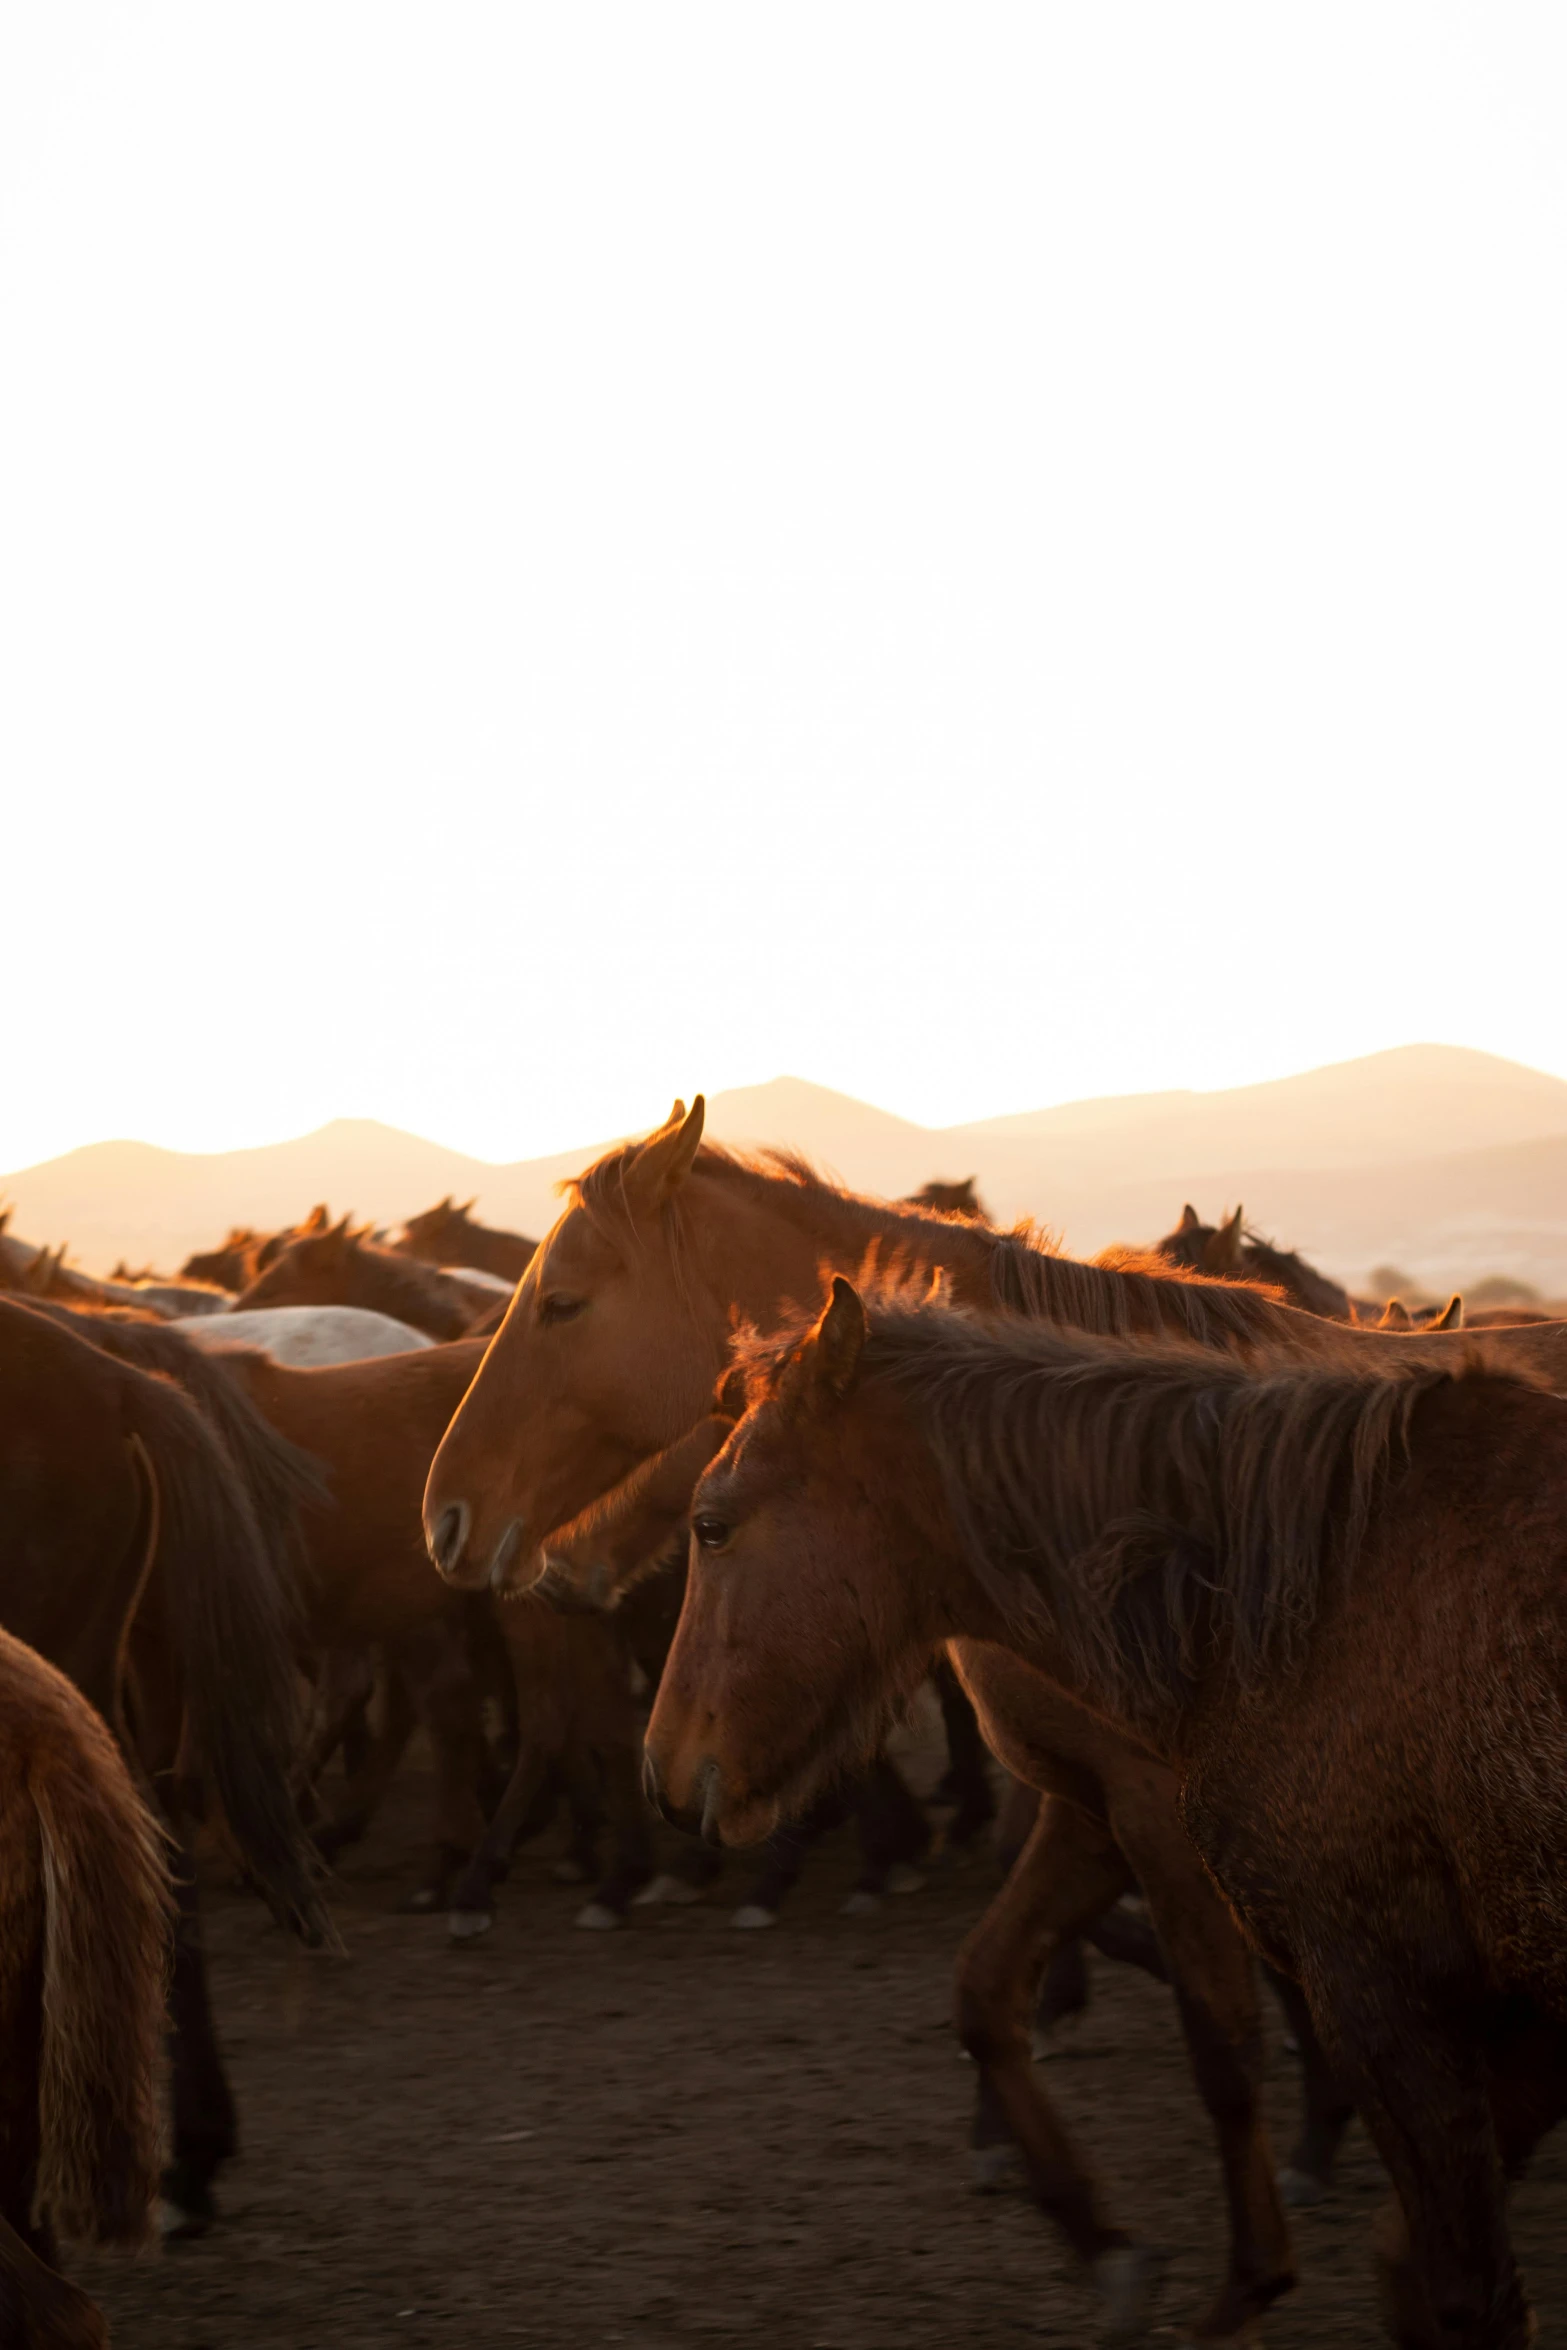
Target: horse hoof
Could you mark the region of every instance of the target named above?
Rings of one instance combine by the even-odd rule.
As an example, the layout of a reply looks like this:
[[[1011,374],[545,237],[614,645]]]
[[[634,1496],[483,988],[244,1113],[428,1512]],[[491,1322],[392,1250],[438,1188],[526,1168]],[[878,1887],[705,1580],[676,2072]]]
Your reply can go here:
[[[732,1929],[746,1931],[762,1930],[776,1926],[778,1914],[753,1902],[742,1906],[733,1913],[730,1922]]]
[[[1170,2255],[1146,2246],[1122,2246],[1102,2255],[1093,2264],[1093,2277],[1103,2300],[1103,2324],[1100,2338],[1108,2350],[1125,2350],[1142,2341],[1148,2329]]]
[[[1281,2202],[1289,2209],[1307,2209],[1321,2204],[1328,2197],[1329,2189],[1326,2181],[1292,2166],[1285,2166],[1278,2173],[1277,2181]]]
[[[493,1912],[453,1909],[448,1916],[449,1933],[454,1940],[462,1941],[476,1938],[490,1931],[493,1924]]]
[[[621,1928],[625,1921],[621,1914],[601,1902],[593,1901],[584,1906],[577,1914],[574,1923],[580,1930],[607,1931]]]
[[[968,2157],[970,2188],[976,2194],[991,2195],[1024,2191],[1027,2184],[1026,2168],[1019,2148],[1013,2143],[1000,2141],[988,2145],[970,2148]]]
[[[582,1862],[566,1856],[552,1865],[550,1875],[553,1882],[564,1885],[574,1885],[588,1882],[592,1872]]]
[[[165,2198],[160,2198],[156,2207],[156,2226],[160,2238],[167,2243],[195,2240],[209,2232],[213,2223],[211,2214],[190,2211]]]
[[[923,1872],[909,1864],[897,1862],[888,1869],[885,1879],[885,1891],[892,1895],[911,1895],[925,1888],[927,1878]]]
[[[701,1889],[672,1874],[665,1873],[657,1875],[633,1897],[633,1906],[665,1905],[682,1906],[697,1903],[703,1898]]]
[[[400,1905],[404,1914],[435,1914],[444,1904],[444,1895],[438,1887],[422,1886],[412,1891]]]
[[[841,1914],[847,1917],[863,1917],[873,1915],[880,1911],[882,1902],[880,1894],[858,1887],[842,1904]]]

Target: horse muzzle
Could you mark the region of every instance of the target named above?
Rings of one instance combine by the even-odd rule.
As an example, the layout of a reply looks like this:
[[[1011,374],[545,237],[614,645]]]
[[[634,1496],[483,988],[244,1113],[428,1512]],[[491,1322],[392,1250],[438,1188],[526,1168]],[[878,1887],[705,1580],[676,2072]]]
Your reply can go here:
[[[465,1500],[445,1504],[432,1520],[428,1515],[425,1520],[426,1545],[433,1563],[444,1579],[460,1587],[474,1586],[483,1581],[482,1575],[475,1575],[471,1559],[467,1555],[473,1515]]]
[[[721,1820],[724,1806],[721,1768],[710,1758],[698,1764],[694,1773],[690,1800],[682,1803],[671,1799],[664,1787],[659,1767],[651,1749],[644,1749],[643,1786],[647,1803],[666,1823],[715,1847],[722,1844]]]
[[[559,1613],[569,1615],[597,1614],[607,1612],[613,1602],[608,1566],[601,1561],[582,1572],[546,1550],[541,1554],[542,1565],[531,1589]]]

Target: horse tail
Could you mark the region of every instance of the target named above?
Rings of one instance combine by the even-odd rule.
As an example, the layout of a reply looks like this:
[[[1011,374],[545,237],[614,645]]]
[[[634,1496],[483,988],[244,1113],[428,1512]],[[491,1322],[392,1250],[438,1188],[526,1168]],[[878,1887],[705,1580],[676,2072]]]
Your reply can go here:
[[[259,1536],[249,1495],[207,1421],[180,1389],[166,1380],[126,1371],[127,1420],[146,1448],[157,1490],[160,1530],[153,1580],[162,1626],[180,1665],[185,1709],[198,1763],[219,1801],[246,1866],[294,1929],[310,1942],[324,1939],[330,1930],[288,1781],[299,1731],[297,1685],[290,1648],[290,1598]]]
[[[330,1498],[323,1470],[312,1457],[287,1441],[268,1422],[224,1354],[211,1354],[170,1325],[81,1314],[63,1306],[40,1308],[108,1354],[139,1369],[167,1375],[186,1391],[212,1424],[248,1489],[259,1533],[293,1607],[299,1560],[298,1512]]]
[[[75,2240],[137,2243],[145,2240],[160,2167],[160,2066],[172,1909],[164,1840],[100,1718],[61,1676],[40,1661],[37,1669],[53,1684],[36,1710],[40,1732],[29,1756],[26,1782],[38,1825],[43,1921],[38,2169],[34,2212]]]

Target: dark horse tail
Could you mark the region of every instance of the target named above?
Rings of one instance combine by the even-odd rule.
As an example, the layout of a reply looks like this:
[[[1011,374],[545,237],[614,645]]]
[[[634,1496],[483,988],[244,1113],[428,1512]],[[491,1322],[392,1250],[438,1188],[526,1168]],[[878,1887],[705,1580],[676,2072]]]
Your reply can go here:
[[[33,1309],[75,1332],[101,1351],[142,1370],[165,1374],[183,1387],[211,1423],[245,1483],[262,1540],[280,1575],[291,1583],[298,1565],[300,1508],[328,1499],[328,1485],[319,1464],[276,1432],[223,1357],[194,1344],[180,1329],[113,1312],[89,1314],[49,1301],[28,1300]]]
[[[127,1430],[142,1438],[156,1482],[160,1528],[151,1589],[181,1668],[184,1703],[198,1761],[249,1870],[295,1930],[309,1942],[324,1939],[330,1928],[288,1782],[298,1734],[297,1688],[290,1647],[290,1593],[263,1541],[249,1496],[227,1453],[194,1403],[164,1378],[131,1375],[123,1384]]]

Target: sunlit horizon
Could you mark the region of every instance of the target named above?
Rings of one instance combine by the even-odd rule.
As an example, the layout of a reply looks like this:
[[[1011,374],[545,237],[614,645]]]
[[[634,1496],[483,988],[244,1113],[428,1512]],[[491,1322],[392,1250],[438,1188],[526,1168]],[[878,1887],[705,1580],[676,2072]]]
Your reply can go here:
[[[482,1149],[454,1135],[405,1126],[372,1110],[339,1110],[307,1127],[271,1132],[239,1130],[230,1138],[214,1142],[179,1142],[151,1134],[85,1134],[33,1159],[0,1170],[0,1174],[22,1173],[79,1149],[114,1143],[133,1143],[192,1156],[219,1156],[295,1143],[336,1124],[371,1123],[500,1169],[652,1130],[668,1113],[671,1101],[797,1084],[821,1089],[874,1114],[890,1115],[938,1136],[1027,1111],[1044,1111],[1100,1101],[1155,1100],[1163,1096],[1188,1095],[1196,1101],[1318,1073],[1344,1065],[1336,1061],[1295,1070],[1277,1070],[1216,1086],[1153,1086],[1014,1103],[956,1119],[928,1120],[893,1102],[851,1094],[799,1071],[774,1071],[763,1077],[738,1076],[732,1083],[688,1085],[648,1097],[634,1117],[608,1109],[593,1129],[541,1128],[546,1138],[534,1147],[515,1151]],[[1542,1069],[1501,1054],[1492,1057],[1535,1074],[1567,1081],[1567,1073]],[[1378,1052],[1430,1046],[1433,1040],[1409,1040],[1346,1060],[1373,1059]],[[1454,1150],[1463,1149],[1462,1137],[1454,1137]]]

